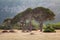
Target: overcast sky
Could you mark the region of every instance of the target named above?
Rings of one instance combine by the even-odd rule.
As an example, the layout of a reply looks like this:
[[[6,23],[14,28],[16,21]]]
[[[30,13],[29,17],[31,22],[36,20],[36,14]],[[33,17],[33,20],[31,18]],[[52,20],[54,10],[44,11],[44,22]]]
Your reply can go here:
[[[3,20],[8,17],[13,17],[18,13],[30,7],[31,8],[40,7],[40,6],[48,8],[52,10],[56,15],[56,20],[54,21],[59,22],[60,22],[60,0],[0,0],[0,22],[1,24]]]

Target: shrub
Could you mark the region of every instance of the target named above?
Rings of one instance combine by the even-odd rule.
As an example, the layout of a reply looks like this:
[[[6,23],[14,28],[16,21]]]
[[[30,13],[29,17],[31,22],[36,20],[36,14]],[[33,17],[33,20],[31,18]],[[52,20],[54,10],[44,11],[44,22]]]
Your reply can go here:
[[[53,25],[52,26],[56,29],[60,29],[60,25],[55,25],[57,24]]]
[[[8,30],[12,28],[9,26],[2,26],[1,24],[0,29]]]
[[[0,29],[5,29],[5,26],[0,26]]]
[[[53,28],[49,23],[48,25],[45,26],[47,27],[45,27],[43,32],[55,32],[54,26]]]

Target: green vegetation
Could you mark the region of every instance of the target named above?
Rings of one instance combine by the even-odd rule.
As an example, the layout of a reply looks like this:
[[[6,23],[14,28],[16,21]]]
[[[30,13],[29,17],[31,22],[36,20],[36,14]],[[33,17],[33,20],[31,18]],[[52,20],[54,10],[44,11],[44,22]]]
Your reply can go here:
[[[32,20],[33,29],[34,29],[38,30],[39,28],[39,23],[34,20]]]
[[[1,25],[0,24],[0,29],[4,29],[5,27]]]
[[[0,28],[1,29],[6,30],[10,30],[11,29],[10,26],[5,26],[1,25]]]
[[[53,28],[52,25],[48,24],[47,24],[46,27],[45,27],[43,32],[55,32],[54,26]]]
[[[44,21],[51,20],[53,20],[55,16],[55,15],[50,9],[42,7],[37,7],[33,9],[29,8],[15,16],[12,20],[12,23],[10,24],[14,24],[18,22],[19,22],[23,25],[20,26],[22,26],[22,30],[27,29],[26,26],[26,22],[27,18],[29,21],[29,25],[28,25],[30,30],[32,30],[32,26],[31,21],[34,20],[39,22],[39,28],[41,32],[42,30]],[[24,24],[25,24],[25,25],[24,26]]]
[[[51,25],[56,29],[60,29],[60,23],[56,23],[54,24]]]
[[[8,29],[22,29],[22,31],[26,31],[27,30],[32,31],[32,29],[37,29],[35,30],[39,29],[41,32],[43,28],[43,25],[44,21],[53,20],[54,20],[55,15],[50,9],[42,7],[37,7],[33,9],[29,8],[28,8],[22,12],[21,12],[18,14],[13,18],[12,19],[8,18],[4,20],[3,25]],[[28,20],[30,22],[25,21]]]

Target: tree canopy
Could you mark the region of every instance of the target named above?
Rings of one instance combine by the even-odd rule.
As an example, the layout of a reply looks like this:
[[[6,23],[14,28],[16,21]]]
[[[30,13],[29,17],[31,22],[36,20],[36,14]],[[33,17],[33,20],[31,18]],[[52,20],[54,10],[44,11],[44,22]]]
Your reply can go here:
[[[29,8],[28,8],[24,11],[17,14],[19,15],[16,15],[13,19],[13,21],[17,22],[18,21],[19,21],[23,18],[28,18],[29,16],[30,15],[31,16],[30,14],[32,14],[32,16],[33,17],[41,19],[39,17],[43,18],[45,20],[50,20],[54,19],[55,14],[54,14],[50,9],[42,7],[37,7],[33,9]]]

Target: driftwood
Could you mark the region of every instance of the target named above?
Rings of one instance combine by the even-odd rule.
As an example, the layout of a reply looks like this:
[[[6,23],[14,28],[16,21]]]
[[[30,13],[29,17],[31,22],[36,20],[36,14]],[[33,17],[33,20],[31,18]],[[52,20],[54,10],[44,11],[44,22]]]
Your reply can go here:
[[[8,31],[7,30],[3,30],[2,33],[8,33]]]

